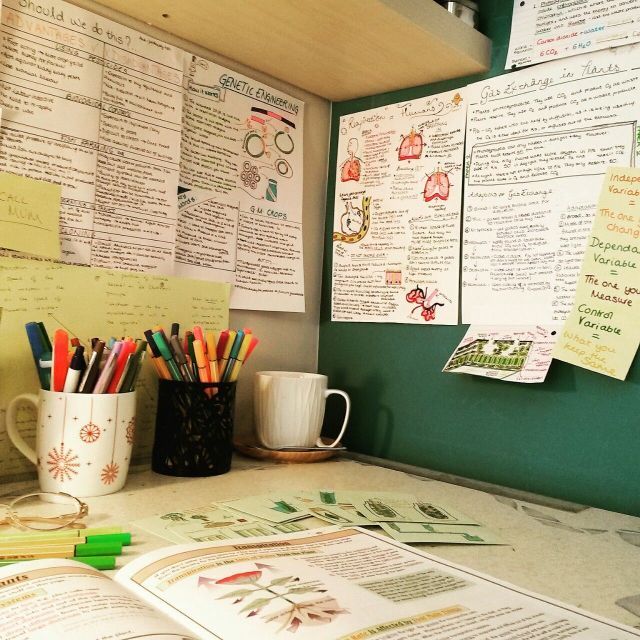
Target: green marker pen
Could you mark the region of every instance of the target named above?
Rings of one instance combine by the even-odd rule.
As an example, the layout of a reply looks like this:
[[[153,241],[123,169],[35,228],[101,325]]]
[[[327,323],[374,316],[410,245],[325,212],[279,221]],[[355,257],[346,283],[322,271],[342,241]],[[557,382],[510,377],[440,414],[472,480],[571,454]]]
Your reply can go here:
[[[176,381],[184,381],[180,372],[162,332],[158,331],[153,333],[153,338],[163,358],[166,362],[167,366],[172,377]]]

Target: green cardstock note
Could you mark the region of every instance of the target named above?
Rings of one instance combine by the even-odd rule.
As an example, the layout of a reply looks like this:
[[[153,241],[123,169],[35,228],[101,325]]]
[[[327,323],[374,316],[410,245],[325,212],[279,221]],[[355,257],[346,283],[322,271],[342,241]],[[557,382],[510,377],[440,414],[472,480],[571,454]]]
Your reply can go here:
[[[1,247],[55,259],[60,258],[60,246],[59,223],[61,189],[60,185],[20,176],[0,171],[0,243]]]

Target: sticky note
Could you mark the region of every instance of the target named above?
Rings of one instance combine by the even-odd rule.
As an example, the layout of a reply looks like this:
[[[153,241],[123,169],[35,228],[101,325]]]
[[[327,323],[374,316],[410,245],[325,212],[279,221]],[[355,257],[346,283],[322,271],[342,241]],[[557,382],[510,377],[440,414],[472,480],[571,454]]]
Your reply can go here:
[[[2,247],[54,259],[60,258],[60,243],[59,224],[61,189],[60,185],[8,173],[0,171],[0,243]]]
[[[621,380],[625,379],[640,342],[640,210],[640,170],[632,167],[608,167],[595,213],[592,231],[587,244],[573,308],[563,327],[553,353],[554,358]]]

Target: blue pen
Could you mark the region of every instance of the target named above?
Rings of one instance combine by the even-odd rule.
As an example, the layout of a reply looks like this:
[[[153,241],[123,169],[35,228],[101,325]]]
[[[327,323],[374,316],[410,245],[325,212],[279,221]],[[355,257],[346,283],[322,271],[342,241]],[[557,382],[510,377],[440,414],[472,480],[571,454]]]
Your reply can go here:
[[[228,381],[238,356],[240,348],[244,339],[245,334],[243,330],[238,330],[231,348],[229,355],[221,381],[225,382]]]
[[[41,359],[51,359],[51,348],[48,349],[42,334],[41,326],[36,322],[27,322],[25,327],[30,345],[32,354],[42,389],[50,389],[51,382],[50,373],[50,369],[43,368],[40,364]],[[48,358],[43,358],[44,354],[48,354]]]

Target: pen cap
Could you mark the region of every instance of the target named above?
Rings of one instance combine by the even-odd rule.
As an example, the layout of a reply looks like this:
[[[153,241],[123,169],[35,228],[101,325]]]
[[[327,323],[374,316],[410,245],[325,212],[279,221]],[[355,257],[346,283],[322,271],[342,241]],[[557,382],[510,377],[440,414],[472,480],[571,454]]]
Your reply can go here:
[[[236,386],[235,382],[221,383],[191,383],[159,379],[158,398],[152,459],[152,469],[159,473],[174,476],[210,476],[226,473],[231,466],[234,413]]]
[[[75,546],[75,556],[79,557],[90,556],[121,555],[122,551],[122,542],[111,541],[109,542],[103,542],[83,543]]]

